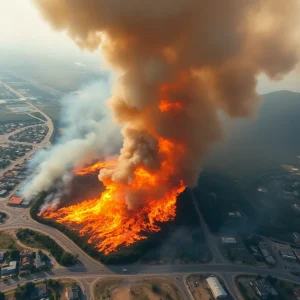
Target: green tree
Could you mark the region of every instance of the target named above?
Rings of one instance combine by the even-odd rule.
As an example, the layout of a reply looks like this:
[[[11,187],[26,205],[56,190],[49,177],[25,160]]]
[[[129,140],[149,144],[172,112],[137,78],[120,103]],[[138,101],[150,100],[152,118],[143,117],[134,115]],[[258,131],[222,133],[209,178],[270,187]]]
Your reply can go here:
[[[5,300],[6,298],[4,293],[0,291],[0,300]]]
[[[17,249],[13,249],[9,251],[9,256],[10,260],[19,260],[20,256],[20,251]]]
[[[61,256],[59,261],[61,265],[66,266],[70,266],[75,264],[76,262],[76,256],[73,255],[73,254],[66,252],[64,252]]]

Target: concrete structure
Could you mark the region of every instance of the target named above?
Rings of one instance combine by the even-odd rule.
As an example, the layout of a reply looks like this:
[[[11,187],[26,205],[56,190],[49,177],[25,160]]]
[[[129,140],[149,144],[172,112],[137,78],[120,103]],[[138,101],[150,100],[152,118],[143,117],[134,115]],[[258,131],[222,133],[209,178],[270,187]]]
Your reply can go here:
[[[235,238],[233,237],[221,237],[221,240],[223,244],[236,244],[237,242]]]
[[[75,285],[67,289],[66,296],[67,299],[70,300],[75,300],[79,299],[79,290],[77,285]]]
[[[217,277],[208,277],[206,280],[213,295],[215,299],[222,299],[227,297],[227,293],[225,291],[223,287],[220,283]]]
[[[15,261],[11,261],[8,266],[2,266],[1,271],[1,277],[3,277],[11,275],[15,273],[16,273],[17,267],[17,262]]]

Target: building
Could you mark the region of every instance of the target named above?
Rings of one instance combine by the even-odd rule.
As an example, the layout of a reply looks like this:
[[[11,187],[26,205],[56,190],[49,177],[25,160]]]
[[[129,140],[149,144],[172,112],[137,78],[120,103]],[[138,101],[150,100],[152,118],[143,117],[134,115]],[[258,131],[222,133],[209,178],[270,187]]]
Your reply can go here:
[[[69,300],[75,300],[79,299],[79,290],[77,285],[73,285],[72,287],[68,288],[66,294],[66,298]]]
[[[25,198],[22,202],[22,206],[26,206],[25,207],[29,206],[31,202],[31,198]]]
[[[36,256],[35,265],[36,269],[42,269],[46,267],[46,264],[45,259],[44,261],[39,253],[38,252]]]
[[[276,263],[276,262],[273,256],[267,256],[265,257],[264,257],[267,263],[267,264],[271,265],[275,265]]]
[[[259,279],[261,280],[252,281],[249,283],[250,285],[253,289],[256,294],[262,299],[266,299],[271,295],[275,297],[279,295],[278,294],[269,282],[265,279]]]
[[[296,261],[297,259],[297,258],[294,252],[290,249],[281,249],[279,252],[283,259],[291,261]]]
[[[13,206],[17,206],[21,205],[21,204],[23,200],[23,198],[14,196],[13,196],[9,199],[8,204],[9,205]]]
[[[32,300],[41,299],[47,297],[48,293],[48,290],[46,285],[45,284],[41,284],[43,285],[36,286],[32,292],[31,291],[30,298]]]
[[[1,277],[8,276],[13,274],[16,273],[17,267],[17,263],[16,261],[12,261],[6,266],[2,266],[1,271]]]
[[[211,291],[215,299],[222,299],[227,297],[227,293],[225,291],[223,287],[220,283],[217,277],[215,277],[211,276],[213,277],[208,277],[206,280]]]
[[[236,244],[237,242],[235,238],[233,237],[221,237],[221,240],[223,244]]]
[[[231,211],[233,212],[229,212],[228,215],[229,217],[234,218],[240,218],[241,217],[241,213],[238,211]]]

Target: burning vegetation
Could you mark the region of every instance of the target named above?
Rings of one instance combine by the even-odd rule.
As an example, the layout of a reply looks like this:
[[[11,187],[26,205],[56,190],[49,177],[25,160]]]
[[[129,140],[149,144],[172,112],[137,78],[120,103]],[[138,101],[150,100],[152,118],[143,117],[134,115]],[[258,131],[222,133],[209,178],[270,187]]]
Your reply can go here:
[[[176,197],[187,187],[196,185],[203,159],[210,145],[222,137],[222,127],[220,113],[233,117],[246,117],[255,112],[260,100],[256,92],[257,75],[263,73],[275,80],[295,68],[298,61],[298,0],[244,0],[212,1],[190,0],[166,0],[155,3],[151,0],[108,1],[104,0],[34,0],[44,16],[56,29],[67,31],[69,35],[80,47],[93,50],[100,46],[110,65],[118,71],[120,76],[114,87],[112,96],[108,103],[116,122],[122,126],[123,146],[117,159],[76,171],[79,176],[100,170],[98,176],[106,190],[98,197],[65,207],[62,202],[59,209],[50,206],[41,212],[44,218],[52,219],[71,228],[79,228],[80,235],[89,237],[89,242],[94,244],[98,250],[107,253],[115,251],[121,245],[128,245],[146,238],[146,233],[160,231],[159,223],[175,219]],[[68,159],[69,165],[64,168],[52,168],[43,162],[36,176],[24,191],[24,195],[44,191],[68,169],[76,169],[89,154],[85,150],[77,151],[75,155]]]

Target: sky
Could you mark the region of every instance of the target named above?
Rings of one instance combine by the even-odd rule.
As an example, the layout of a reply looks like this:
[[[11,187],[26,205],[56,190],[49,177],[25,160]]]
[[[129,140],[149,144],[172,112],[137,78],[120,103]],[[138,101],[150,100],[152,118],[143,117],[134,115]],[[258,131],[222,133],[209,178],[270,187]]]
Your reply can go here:
[[[83,64],[87,61],[99,66],[99,68],[104,67],[103,59],[99,50],[92,53],[87,51],[81,51],[73,41],[69,38],[65,32],[56,32],[44,21],[30,0],[0,0],[0,48],[10,50],[18,49],[33,54],[38,52],[50,56],[73,56],[77,63]],[[261,94],[279,90],[288,90],[300,92],[300,66],[298,70],[291,73],[282,80],[274,82],[263,76],[259,76],[257,91]]]

